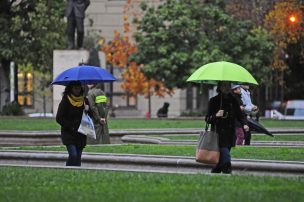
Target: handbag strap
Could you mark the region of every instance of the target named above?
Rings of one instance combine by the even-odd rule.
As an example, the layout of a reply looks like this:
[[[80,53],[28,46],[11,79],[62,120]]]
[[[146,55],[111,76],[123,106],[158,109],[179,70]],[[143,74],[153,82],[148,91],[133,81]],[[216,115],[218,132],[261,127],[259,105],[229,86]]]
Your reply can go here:
[[[209,125],[210,124],[206,122],[205,129],[205,131],[208,131]]]
[[[205,131],[208,131],[209,127],[209,123],[207,122],[206,121],[205,127]],[[220,93],[220,110],[222,107],[222,93]],[[214,124],[215,128],[215,133],[216,131],[216,124]]]

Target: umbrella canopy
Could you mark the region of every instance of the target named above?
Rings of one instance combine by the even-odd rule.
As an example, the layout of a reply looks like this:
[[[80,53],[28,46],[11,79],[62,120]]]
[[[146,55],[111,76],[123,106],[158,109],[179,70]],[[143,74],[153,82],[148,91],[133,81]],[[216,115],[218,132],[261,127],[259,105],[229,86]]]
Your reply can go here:
[[[255,131],[259,133],[263,133],[272,137],[273,137],[272,133],[271,133],[258,122],[252,119],[248,119],[247,121],[248,127],[249,125],[250,130]]]
[[[106,82],[116,81],[116,78],[106,70],[102,68],[93,66],[89,66],[81,65],[83,66],[78,66],[70,68],[66,70],[61,73],[53,80],[51,84],[54,85],[62,85],[66,86],[69,82],[74,81],[79,81],[83,84]]]
[[[253,77],[246,69],[239,65],[233,63],[222,61],[218,62],[215,62],[206,64],[202,66],[193,73],[187,80],[187,81],[203,83],[208,83],[215,84],[219,81],[231,81],[235,83],[245,83],[258,85],[257,81],[253,78]]]

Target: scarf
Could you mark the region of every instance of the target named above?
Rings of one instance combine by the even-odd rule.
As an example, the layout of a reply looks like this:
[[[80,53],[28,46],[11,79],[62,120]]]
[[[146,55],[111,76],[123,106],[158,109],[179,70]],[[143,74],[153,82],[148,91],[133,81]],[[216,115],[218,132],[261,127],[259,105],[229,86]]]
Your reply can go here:
[[[69,101],[72,105],[76,107],[79,107],[83,106],[84,98],[83,96],[78,96],[78,97],[71,94],[72,95],[69,95],[67,96]]]

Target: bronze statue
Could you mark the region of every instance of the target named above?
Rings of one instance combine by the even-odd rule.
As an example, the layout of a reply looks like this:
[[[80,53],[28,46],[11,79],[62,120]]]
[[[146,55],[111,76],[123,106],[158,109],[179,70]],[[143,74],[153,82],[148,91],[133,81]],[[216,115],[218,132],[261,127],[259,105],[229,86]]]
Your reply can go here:
[[[66,9],[67,25],[68,45],[68,49],[74,49],[75,47],[75,28],[77,31],[77,49],[79,49],[83,48],[84,29],[84,25],[85,11],[89,5],[90,4],[90,0],[68,0]]]

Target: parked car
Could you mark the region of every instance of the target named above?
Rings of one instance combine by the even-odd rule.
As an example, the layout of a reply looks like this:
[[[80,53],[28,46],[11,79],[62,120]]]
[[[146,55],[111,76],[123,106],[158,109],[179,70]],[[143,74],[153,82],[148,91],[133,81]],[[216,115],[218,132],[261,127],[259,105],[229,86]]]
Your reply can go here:
[[[282,113],[275,109],[273,109],[272,108],[270,117],[276,119],[296,120],[304,120],[304,100],[290,100],[285,103],[284,104],[283,113]]]

